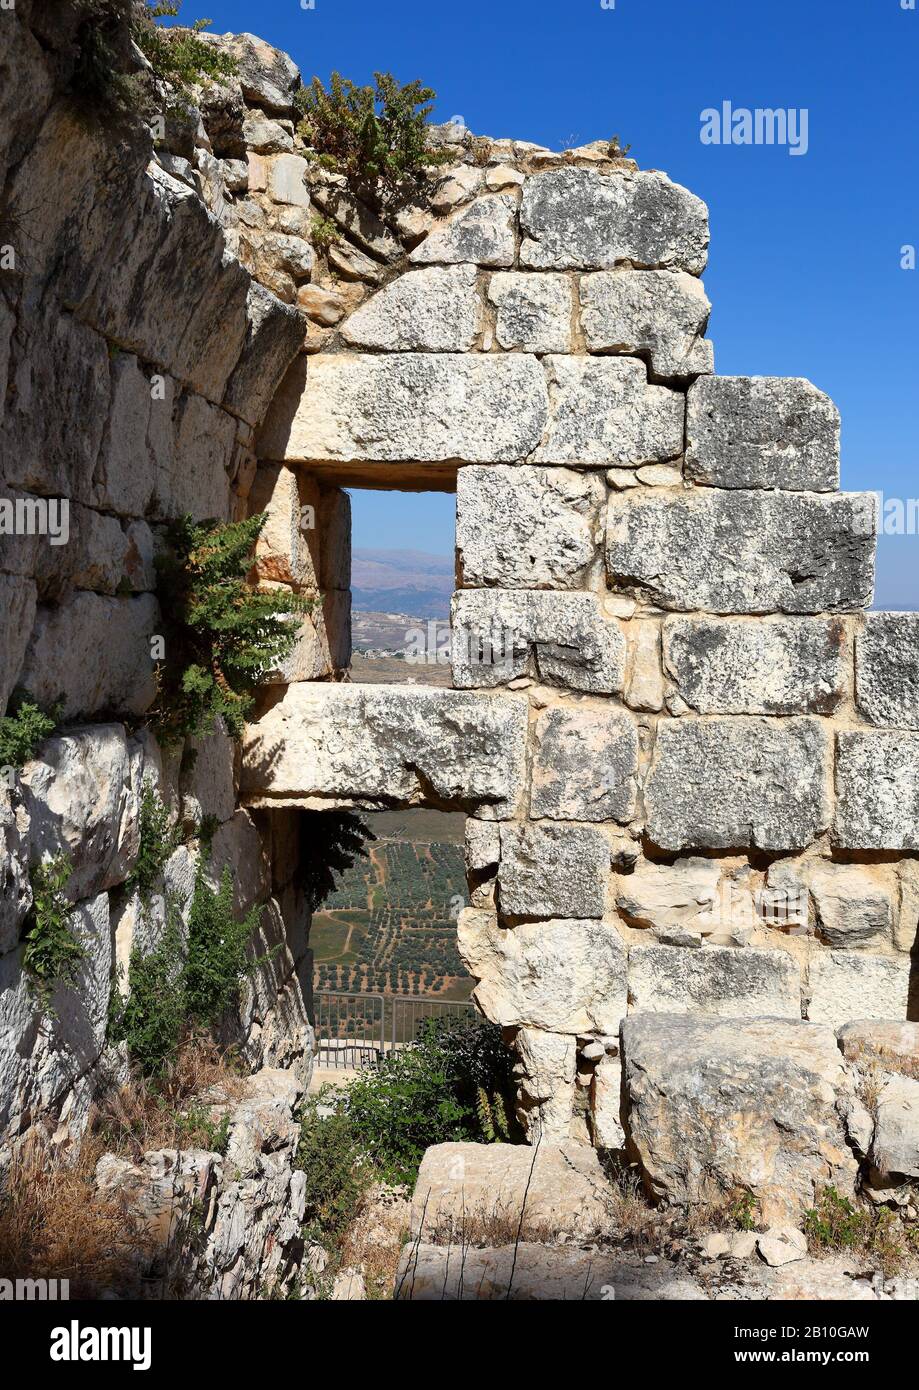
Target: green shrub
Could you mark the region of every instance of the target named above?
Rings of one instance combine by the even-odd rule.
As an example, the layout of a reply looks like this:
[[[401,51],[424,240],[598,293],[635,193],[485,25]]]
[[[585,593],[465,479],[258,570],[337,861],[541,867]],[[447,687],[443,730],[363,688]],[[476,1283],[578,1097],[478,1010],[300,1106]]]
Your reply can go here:
[[[126,1043],[131,1060],[147,1078],[159,1075],[179,1047],[186,1021],[182,936],[178,905],[171,900],[167,905],[166,926],[158,945],[145,953],[135,943],[130,954],[127,1000],[122,999],[117,988],[112,991],[108,1036],[112,1043]]]
[[[389,73],[374,73],[374,86],[361,86],[333,71],[327,91],[318,76],[296,93],[301,118],[297,132],[314,150],[324,166],[344,174],[364,197],[387,199],[424,180],[430,167],[443,163],[450,157],[444,152],[434,152],[427,148],[427,120],[436,94],[416,80],[403,85]]]
[[[304,1171],[306,1182],[306,1200],[304,1225],[315,1237],[333,1245],[339,1241],[356,1214],[374,1173],[366,1161],[355,1129],[348,1115],[340,1110],[325,1116],[319,1114],[319,1107],[333,1103],[332,1098],[324,1091],[306,1100],[301,1121],[301,1131],[296,1165]]]
[[[53,734],[58,722],[60,711],[59,706],[47,714],[25,696],[17,693],[10,703],[11,712],[0,718],[0,765],[20,768],[34,757],[42,742]]]
[[[51,1000],[57,985],[72,985],[76,982],[80,964],[87,953],[72,934],[69,923],[72,908],[63,891],[72,873],[72,863],[66,858],[62,857],[35,866],[30,874],[33,899],[33,906],[24,940],[23,967],[32,989],[44,1010],[51,1014]]]
[[[334,221],[319,214],[314,214],[311,220],[310,229],[310,235],[312,243],[316,250],[322,254],[327,253],[330,247],[341,240],[341,233]]]
[[[134,40],[150,63],[155,77],[170,84],[175,94],[176,104],[187,106],[192,105],[195,87],[219,82],[235,75],[239,66],[233,57],[199,37],[213,22],[208,19],[198,19],[188,28],[176,26],[167,28],[156,24],[158,18],[179,16],[182,0],[144,0],[136,7],[132,30]]]
[[[168,529],[166,550],[158,562],[160,603],[166,618],[166,662],[159,672],[160,690],[152,718],[160,738],[168,744],[211,731],[218,716],[222,716],[232,736],[240,736],[257,685],[292,651],[300,627],[290,619],[309,610],[311,603],[288,591],[259,592],[247,583],[254,545],[266,519],[262,514],[241,522],[228,524],[196,523],[187,515]]]
[[[249,960],[248,948],[262,916],[262,905],[257,905],[241,920],[236,919],[233,907],[233,884],[229,866],[223,870],[219,891],[214,893],[204,879],[203,869],[199,867],[189,921],[189,935],[184,977],[185,1004],[188,1018],[205,1027],[216,1027],[237,1002],[241,981],[268,958],[264,956],[254,963]]]
[[[812,1246],[819,1250],[833,1251],[844,1250],[862,1250],[869,1241],[873,1225],[872,1215],[869,1211],[857,1207],[833,1186],[829,1186],[820,1193],[816,1207],[805,1212],[804,1227]]]
[[[144,785],[141,801],[139,819],[139,849],[137,861],[126,882],[128,892],[138,891],[144,900],[148,899],[159,879],[167,862],[180,841],[179,832],[170,823],[170,814],[152,783],[147,781]]]

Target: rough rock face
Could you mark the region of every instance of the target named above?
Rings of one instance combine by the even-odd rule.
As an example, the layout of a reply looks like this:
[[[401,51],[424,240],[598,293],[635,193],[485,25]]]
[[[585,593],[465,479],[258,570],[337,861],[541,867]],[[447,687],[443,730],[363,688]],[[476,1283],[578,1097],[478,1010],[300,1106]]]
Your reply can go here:
[[[914,613],[869,613],[856,641],[856,696],[860,711],[871,724],[887,728],[919,730],[919,620]]]
[[[727,1018],[764,1016],[800,1019],[801,1010],[801,974],[793,958],[784,951],[721,948],[707,945],[702,951],[666,945],[632,947],[629,957],[629,991],[632,1010],[637,1013],[705,1013]]]
[[[687,475],[695,482],[723,488],[774,488],[789,491],[835,492],[839,485],[839,412],[830,400],[805,380],[762,377],[707,377],[693,384],[687,395]]]
[[[713,348],[703,337],[711,307],[700,281],[684,272],[658,271],[617,271],[586,275],[581,282],[582,322],[588,351],[648,356],[653,374],[658,378],[688,377],[713,372]]]
[[[822,1186],[833,1184],[841,1192],[851,1192],[856,1166],[835,1108],[836,1092],[844,1086],[842,1060],[830,1028],[771,1018],[743,1022],[669,1015],[646,1015],[629,1018],[623,1026],[624,1075],[628,1101],[628,1141],[651,1195],[674,1202],[725,1202],[745,1191],[752,1193],[763,1223],[798,1222]]]

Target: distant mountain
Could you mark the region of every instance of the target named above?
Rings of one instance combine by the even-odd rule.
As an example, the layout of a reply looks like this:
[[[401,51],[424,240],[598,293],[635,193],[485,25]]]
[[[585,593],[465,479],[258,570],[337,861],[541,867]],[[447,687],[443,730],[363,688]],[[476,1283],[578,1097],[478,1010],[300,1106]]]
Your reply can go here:
[[[450,599],[455,587],[454,557],[413,550],[354,549],[352,560],[352,604],[355,611],[364,612],[404,614],[421,619],[448,618]]]

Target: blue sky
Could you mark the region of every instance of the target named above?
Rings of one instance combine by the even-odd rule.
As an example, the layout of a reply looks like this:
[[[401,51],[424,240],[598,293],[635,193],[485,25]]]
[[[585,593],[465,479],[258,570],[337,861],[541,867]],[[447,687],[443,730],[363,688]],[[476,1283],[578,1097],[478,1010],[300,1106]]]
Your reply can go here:
[[[436,120],[461,114],[476,133],[530,139],[556,148],[618,133],[644,168],[659,167],[705,199],[711,211],[712,243],[705,285],[714,308],[710,329],[719,373],[806,375],[835,399],[843,416],[843,487],[876,489],[894,497],[919,497],[919,384],[916,379],[919,272],[901,269],[901,246],[919,244],[919,9],[903,10],[901,0],[621,0],[609,9],[596,0],[467,0],[449,5],[423,0],[317,0],[313,10],[301,9],[300,0],[201,0],[217,31],[251,29],[290,52],[307,77],[336,69],[363,82],[377,69],[393,71],[402,81],[420,77],[438,92]],[[401,498],[364,494],[355,504],[355,543],[438,549],[452,547],[451,499],[424,499],[408,509]],[[735,107],[808,108],[809,152],[797,158],[781,147],[702,145],[699,113],[728,99]],[[884,537],[880,546],[878,601],[882,606],[919,608],[919,537]]]

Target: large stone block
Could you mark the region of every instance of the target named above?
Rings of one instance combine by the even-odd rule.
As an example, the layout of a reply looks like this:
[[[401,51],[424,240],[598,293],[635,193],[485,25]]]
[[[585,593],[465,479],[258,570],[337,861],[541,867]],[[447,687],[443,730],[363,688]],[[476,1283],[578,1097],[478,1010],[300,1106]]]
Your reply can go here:
[[[880,1174],[919,1179],[919,1078],[893,1077],[886,1082],[876,1102],[875,1129],[870,1155],[873,1168]]]
[[[680,698],[699,714],[830,714],[838,707],[847,687],[850,651],[846,626],[842,619],[765,617],[753,619],[680,617],[667,619],[663,626],[664,668]]]
[[[19,681],[43,709],[61,702],[63,718],[86,717],[102,713],[144,714],[153,702],[156,689],[150,638],[159,629],[160,609],[152,594],[131,598],[111,598],[80,591],[60,607],[40,608]]]
[[[896,613],[881,612],[866,614],[864,628],[858,633],[856,641],[856,697],[861,712],[871,723],[891,728],[919,730],[919,616],[915,613]]]
[[[704,337],[711,307],[700,280],[682,271],[625,271],[601,272],[583,277],[580,284],[581,322],[588,351],[647,355],[654,377],[681,378],[712,372],[714,364],[713,347]]]
[[[608,1150],[622,1150],[625,1145],[625,1135],[621,1120],[622,1065],[620,1057],[608,1055],[601,1059],[595,1068],[591,1079],[589,1097],[589,1109],[592,1138],[595,1147]]]
[[[495,586],[503,588],[583,588],[588,575],[602,554],[602,503],[606,495],[600,478],[562,468],[538,468],[527,465],[483,465],[463,468],[458,473],[456,539],[462,583],[469,586]]]
[[[497,309],[495,335],[500,347],[538,353],[564,353],[572,351],[572,288],[570,279],[564,275],[499,272],[491,277],[487,296]]]
[[[630,1010],[635,1013],[708,1014],[726,1018],[748,1019],[752,1017],[801,1018],[801,981],[798,963],[786,951],[709,946],[699,949],[664,945],[634,946],[629,953],[629,984]]]
[[[675,1204],[726,1203],[746,1191],[757,1201],[757,1218],[765,1225],[792,1221],[797,1225],[822,1188],[830,1184],[851,1195],[857,1170],[834,1102],[846,1079],[832,1029],[798,1021],[768,1018],[747,1021],[648,1014],[629,1017],[622,1032],[629,1145],[652,1195]]]
[[[673,864],[657,864],[640,857],[632,873],[620,875],[617,908],[629,924],[635,927],[656,929],[662,932],[692,933],[698,937],[711,934],[717,923],[716,909],[719,902],[721,870],[717,860],[699,857],[676,860]]]
[[[212,34],[204,31],[202,38],[231,57],[236,67],[235,75],[247,102],[271,113],[287,115],[293,110],[295,90],[301,85],[299,70],[288,54],[255,35],[249,33],[231,34]]]
[[[919,1023],[913,1022],[872,1021],[859,1019],[846,1024],[837,1033],[839,1045],[846,1059],[860,1065],[867,1070],[876,1069],[891,1072],[915,1075],[919,1068]]]
[[[199,395],[192,393],[179,397],[167,415],[166,400],[151,406],[151,433],[155,430],[158,436],[172,425],[173,437],[169,446],[163,449],[157,447],[157,470],[153,508],[158,517],[172,519],[188,513],[197,521],[213,518],[228,520],[230,513],[231,489],[230,479],[237,450],[237,421],[226,412],[211,405]]]
[[[247,331],[241,353],[227,384],[224,407],[253,425],[261,421],[287,369],[303,343],[303,321],[296,308],[284,303],[254,279],[250,284],[247,297]]]
[[[635,813],[639,747],[637,726],[631,715],[619,710],[561,706],[544,710],[538,717],[535,730],[536,743],[532,779],[531,816],[558,820],[629,821]]]
[[[589,358],[569,356],[549,356],[545,359],[548,370],[551,406],[547,435],[532,459],[537,463],[618,466],[635,466],[672,458],[682,453],[685,405],[683,396],[664,387],[648,384],[646,364],[633,358]]]
[[[725,488],[776,488],[792,491],[835,491],[839,485],[839,412],[831,400],[805,379],[793,378],[728,376],[702,378],[690,388],[687,400],[687,432],[686,473],[694,482]]]
[[[842,949],[821,949],[815,951],[809,966],[807,1017],[812,1021],[828,1023],[837,1028],[853,1020],[885,1020],[898,1021],[906,1019],[910,979],[910,962],[908,957],[888,957]]]
[[[514,1072],[518,1082],[516,1115],[530,1144],[561,1143],[570,1138],[576,1081],[577,1041],[574,1036],[525,1027],[519,1029],[513,1040],[518,1059]]]
[[[835,842],[842,848],[868,850],[919,850],[919,733],[856,729],[837,733],[836,786],[837,802],[833,834]]]
[[[487,267],[507,267],[513,265],[515,254],[515,227],[517,207],[515,199],[507,194],[487,194],[451,216],[447,221],[435,223],[425,240],[411,253],[410,260],[415,264],[451,264],[467,262]]]
[[[248,500],[251,513],[265,513],[265,523],[256,544],[255,571],[260,580],[289,585],[299,590],[319,588],[319,488],[309,476],[280,464],[266,464],[258,469]]]
[[[520,217],[522,233],[521,265],[537,268],[603,270],[621,265],[639,268],[668,268],[700,274],[706,263],[709,238],[707,209],[701,200],[657,171],[603,175],[588,169],[566,168],[533,175],[525,181]]]
[[[317,463],[440,461],[486,462],[516,461],[531,452],[539,442],[547,419],[548,399],[544,376],[537,359],[526,355],[464,357],[448,354],[393,354],[385,355],[318,355],[309,359],[307,382],[291,419],[290,409],[268,420],[262,440],[262,457]]]
[[[501,859],[498,876],[498,901],[503,916],[513,918],[599,918],[603,916],[606,884],[610,863],[610,845],[602,831],[592,827],[550,824],[545,826],[501,825]]]
[[[242,799],[250,805],[297,805],[312,809],[356,805],[373,809],[422,804],[468,810],[485,817],[511,813],[521,794],[527,723],[527,701],[513,696],[498,697],[432,688],[302,684],[293,686],[248,729],[243,746]]]
[[[613,922],[568,919],[520,924],[514,927],[500,927],[494,914],[467,908],[459,914],[458,943],[461,956],[476,982],[475,999],[485,1016],[503,1027],[529,1026],[552,1032],[582,1035],[616,1033],[627,1008],[625,946]]]
[[[432,267],[405,273],[375,294],[355,311],[342,326],[342,336],[351,346],[391,351],[469,352],[479,332],[480,306],[476,288],[476,268],[469,264],[447,267]]]
[[[663,849],[677,850],[693,848],[787,850],[809,846],[829,824],[828,785],[830,749],[827,732],[819,720],[805,717],[780,723],[765,719],[727,718],[663,720],[659,723],[653,761],[646,787],[649,837]]]
[[[455,593],[452,606],[452,657],[454,684],[459,687],[493,687],[528,674],[546,683],[594,693],[615,694],[622,689],[626,646],[620,623],[604,616],[596,594],[508,590],[465,590]]]
[[[683,611],[702,609],[717,613],[810,613],[860,610],[870,603],[873,589],[875,540],[861,493],[835,495],[698,489],[681,493],[668,489],[646,495],[639,491],[610,497],[607,518],[607,564],[611,585],[635,591],[661,607]]]

